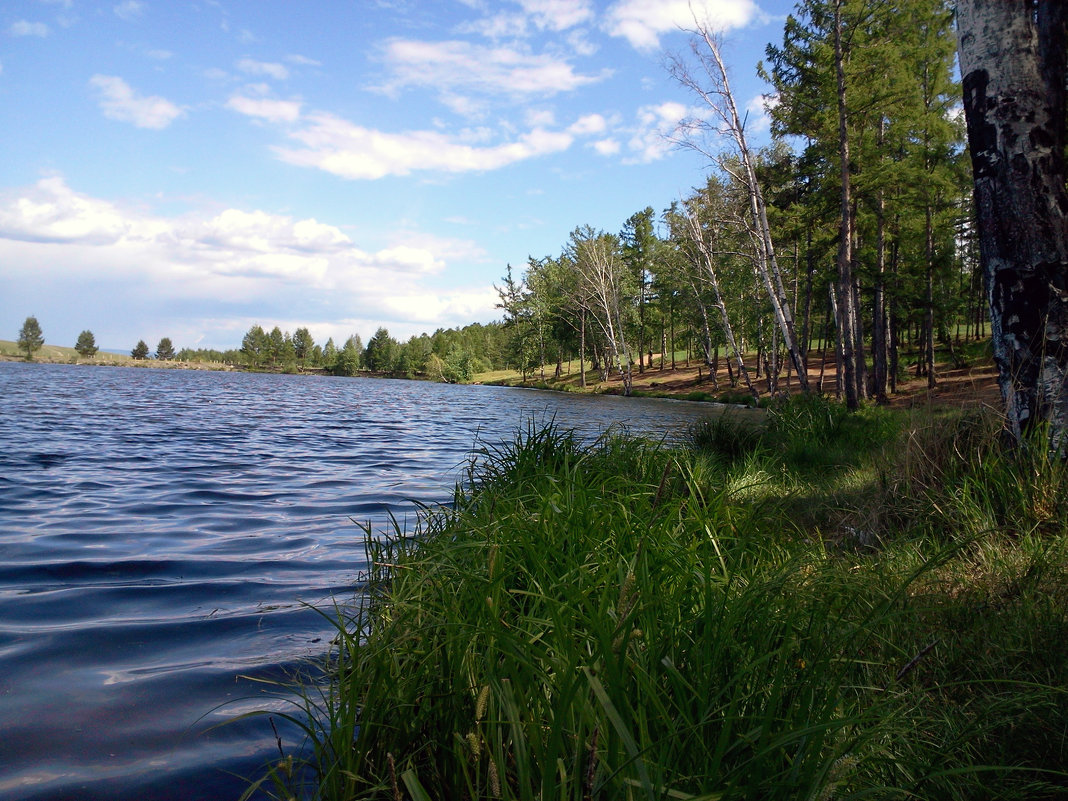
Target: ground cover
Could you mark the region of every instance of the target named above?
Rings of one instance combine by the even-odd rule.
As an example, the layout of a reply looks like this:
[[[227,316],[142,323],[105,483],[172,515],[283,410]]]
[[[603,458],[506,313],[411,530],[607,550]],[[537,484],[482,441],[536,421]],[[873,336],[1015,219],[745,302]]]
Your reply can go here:
[[[866,408],[856,415],[811,396],[773,405],[763,427],[719,419],[694,430],[687,447],[674,448],[615,437],[582,447],[565,430],[530,428],[508,444],[476,455],[465,490],[448,509],[429,510],[418,532],[369,533],[368,605],[338,609],[338,638],[321,683],[305,685],[307,702],[291,716],[308,734],[307,763],[286,754],[260,785],[284,797],[305,780],[318,798],[713,799],[746,798],[1064,798],[1068,784],[1068,479],[1063,465],[997,450],[996,420],[981,413]]]
[[[100,351],[91,357],[82,357],[74,347],[55,346],[47,343],[34,353],[33,361],[41,363],[94,365],[99,366],[127,366],[178,369],[217,370],[230,370],[231,366],[217,363],[197,362],[185,362],[173,360],[135,359],[128,354]],[[25,353],[20,350],[16,342],[0,340],[0,361],[25,361]]]
[[[936,386],[929,390],[926,376],[918,376],[915,369],[919,359],[919,353],[904,353],[897,391],[888,397],[888,404],[896,407],[933,406],[962,408],[980,405],[998,406],[1000,396],[988,340],[958,344],[953,349],[943,346],[936,351]],[[680,398],[699,401],[748,402],[752,399],[740,387],[731,385],[726,366],[726,359],[722,358],[714,381],[706,365],[680,351],[674,355],[674,368],[670,354],[661,361],[660,354],[654,354],[650,366],[632,376],[635,396]],[[605,380],[586,363],[586,389],[581,386],[578,360],[562,362],[560,377],[556,376],[555,365],[549,365],[525,378],[517,371],[503,370],[480,374],[474,379],[479,383],[536,387],[562,391],[618,394],[622,392],[622,379],[610,371]],[[811,387],[825,394],[835,395],[836,369],[833,352],[828,354],[812,350],[808,355],[808,375]],[[778,392],[783,393],[797,392],[797,382],[784,372],[778,378]],[[755,382],[765,396],[770,394],[766,375]],[[749,370],[756,376],[755,355],[749,354],[746,359]]]

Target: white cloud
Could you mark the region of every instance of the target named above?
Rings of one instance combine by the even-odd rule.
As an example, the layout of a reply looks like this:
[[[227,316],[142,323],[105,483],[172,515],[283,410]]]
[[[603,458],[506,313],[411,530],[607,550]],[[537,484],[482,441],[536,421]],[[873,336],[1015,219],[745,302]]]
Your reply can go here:
[[[758,16],[759,10],[754,0],[620,0],[608,9],[603,26],[610,35],[624,37],[636,49],[648,51],[658,48],[661,34],[692,29],[696,19],[714,31],[724,31],[745,26]]]
[[[515,0],[520,7],[520,11],[498,13],[461,26],[459,31],[478,33],[489,38],[497,39],[526,36],[531,29],[544,30],[558,32],[570,29],[590,21],[594,15],[592,4],[589,0]]]
[[[47,37],[50,31],[46,24],[38,22],[31,22],[24,20],[19,20],[12,24],[9,30],[10,35],[18,37],[23,37],[32,36],[42,38]]]
[[[462,41],[430,42],[395,39],[388,43],[384,52],[384,60],[393,73],[391,78],[381,89],[390,92],[412,86],[429,87],[444,92],[472,92],[495,95],[527,96],[531,95],[550,96],[601,81],[611,73],[607,70],[597,75],[578,74],[566,60],[550,55],[537,55],[506,47],[484,47]]]
[[[593,149],[601,156],[613,156],[618,154],[621,150],[621,145],[616,139],[605,139],[597,141],[592,144]]]
[[[266,98],[251,98],[239,95],[233,95],[226,104],[230,109],[247,116],[261,118],[271,122],[296,122],[300,117],[301,102],[270,99]]]
[[[277,80],[286,80],[289,76],[289,69],[282,64],[269,62],[262,62],[247,58],[238,61],[237,65],[238,69],[247,74],[268,76]]]
[[[569,127],[568,131],[576,135],[590,135],[603,133],[608,128],[608,122],[601,114],[590,114],[582,117]]]
[[[430,274],[440,272],[445,266],[443,261],[427,250],[406,245],[381,250],[374,256],[373,263],[377,265],[401,272]]]
[[[473,290],[458,290],[442,292],[417,292],[398,297],[388,297],[384,299],[384,307],[394,319],[417,323],[425,321],[448,319],[471,321],[498,315],[496,305],[500,298],[492,287]]]
[[[262,210],[227,209],[214,214],[164,217],[123,209],[113,203],[72,191],[61,177],[41,179],[34,187],[0,196],[0,261],[16,265],[13,269],[61,287],[78,286],[77,302],[109,309],[141,310],[157,298],[219,315],[215,327],[225,329],[223,344],[238,345],[242,331],[232,336],[230,327],[247,318],[249,304],[264,310],[258,322],[274,317],[297,320],[291,328],[317,323],[323,331],[355,313],[368,321],[366,336],[378,326],[405,320],[425,331],[493,317],[496,298],[489,286],[439,292],[422,283],[458,260],[485,260],[486,254],[473,242],[402,231],[384,237],[389,243],[375,251],[362,249],[338,227],[312,218],[299,219]],[[195,324],[184,318],[162,333],[170,336]],[[149,332],[129,331],[130,343]],[[95,301],[88,298],[90,290],[102,293]],[[169,313],[163,306],[154,315]],[[91,289],[84,276],[92,275]]]
[[[528,127],[543,127],[555,125],[555,115],[551,110],[545,109],[529,109],[525,115],[525,122]]]
[[[93,244],[115,243],[129,231],[127,220],[112,204],[77,194],[68,188],[60,177],[51,177],[40,180],[35,191],[29,195],[15,198],[0,207],[0,238],[37,242],[81,242]]]
[[[304,145],[298,148],[276,147],[275,151],[282,160],[295,165],[317,168],[348,179],[375,179],[391,175],[407,175],[416,170],[463,172],[491,170],[539,156],[566,150],[574,140],[570,134],[536,128],[510,141],[492,146],[477,147],[436,131],[412,131],[400,133],[389,133],[358,126],[331,114],[312,114],[308,127],[291,133],[290,137]]]
[[[761,94],[754,97],[746,104],[745,111],[746,116],[745,121],[746,131],[752,133],[762,133],[769,130],[771,121],[769,110],[778,105],[778,97],[769,97]]]
[[[526,14],[530,16],[538,27],[555,31],[562,31],[587,22],[593,18],[593,12],[592,3],[587,0],[518,0]]]
[[[680,103],[674,102],[665,102],[660,104],[644,106],[638,110],[638,127],[628,143],[632,156],[629,160],[644,163],[658,160],[666,156],[675,146],[670,138],[681,121],[694,115],[694,110]]]
[[[135,0],[125,0],[113,7],[114,13],[123,20],[131,21],[141,16],[144,10],[144,4]]]
[[[177,118],[186,114],[183,109],[170,101],[158,96],[143,96],[134,91],[121,77],[96,74],[90,80],[90,85],[97,90],[99,104],[103,112],[108,118],[131,123],[142,128],[161,129],[166,127]]]

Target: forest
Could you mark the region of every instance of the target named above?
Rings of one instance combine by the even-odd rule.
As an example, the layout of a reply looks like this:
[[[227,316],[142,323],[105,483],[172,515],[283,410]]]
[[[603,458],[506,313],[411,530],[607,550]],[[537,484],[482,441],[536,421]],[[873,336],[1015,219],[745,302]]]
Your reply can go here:
[[[909,0],[907,12],[897,4],[803,2],[789,19],[780,43],[770,45],[758,68],[774,89],[774,102],[768,101],[772,144],[750,150],[746,118],[738,112],[715,36],[698,26],[692,59],[674,61],[669,68],[702,110],[680,128],[677,143],[706,155],[712,168],[705,179],[666,209],[640,208],[611,233],[578,222],[558,253],[532,255],[522,268],[508,267],[497,288],[502,321],[434,332],[399,343],[382,327],[365,345],[357,334],[342,343],[315,344],[305,327],[294,333],[251,327],[240,350],[220,354],[181,350],[178,359],[214,358],[262,369],[320,368],[346,376],[361,370],[462,382],[488,369],[512,368],[527,377],[547,368],[558,377],[565,361],[581,358],[604,379],[618,375],[627,393],[631,376],[682,350],[706,362],[713,380],[725,368],[729,383],[758,398],[794,379],[807,387],[809,361],[834,363],[832,392],[853,407],[862,399],[884,400],[907,369],[937,384],[936,351],[954,360],[961,341],[990,334],[975,232],[972,185],[959,83],[955,80],[956,38],[951,7],[940,0]]]

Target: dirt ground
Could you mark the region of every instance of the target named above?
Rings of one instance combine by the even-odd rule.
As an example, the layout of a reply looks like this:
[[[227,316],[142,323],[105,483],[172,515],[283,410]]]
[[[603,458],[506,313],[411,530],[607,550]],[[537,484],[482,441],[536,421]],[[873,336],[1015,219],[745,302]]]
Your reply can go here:
[[[897,392],[887,397],[888,406],[900,408],[927,407],[964,407],[984,404],[999,409],[1001,402],[995,366],[990,360],[964,367],[955,367],[949,363],[936,363],[936,380],[934,389],[929,389],[926,376],[916,377],[914,367],[908,371],[908,376],[898,382]],[[634,389],[682,396],[699,391],[717,395],[731,390],[723,359],[717,376],[718,388],[710,379],[708,369],[694,360],[688,368],[680,360],[673,371],[669,366],[659,370],[659,361],[654,353],[654,366],[634,375]],[[823,367],[823,393],[835,393],[835,365],[832,355]],[[811,386],[820,386],[820,355],[813,352],[810,356],[808,373]],[[787,378],[784,372],[779,379],[779,391],[795,392],[799,387],[795,376]],[[608,387],[621,386],[621,379],[612,376],[606,383]],[[756,385],[761,392],[767,393],[767,381],[763,377]]]

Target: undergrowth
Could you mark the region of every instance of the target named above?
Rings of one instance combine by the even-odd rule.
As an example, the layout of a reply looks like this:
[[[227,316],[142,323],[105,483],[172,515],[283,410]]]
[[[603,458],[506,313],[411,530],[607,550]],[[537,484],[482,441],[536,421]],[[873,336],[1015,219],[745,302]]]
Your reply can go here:
[[[325,672],[331,680],[305,688],[304,702],[290,716],[309,736],[315,799],[599,799],[1064,798],[1068,793],[1068,514],[1065,469],[1038,456],[1001,454],[993,425],[980,416],[911,420],[874,408],[851,414],[820,398],[805,398],[774,405],[761,429],[714,422],[694,429],[686,447],[671,448],[613,435],[587,446],[556,426],[529,427],[511,442],[477,452],[452,507],[427,511],[417,532],[367,532],[371,564],[366,605],[330,610],[339,632]],[[291,798],[301,766],[287,757],[252,789]]]

